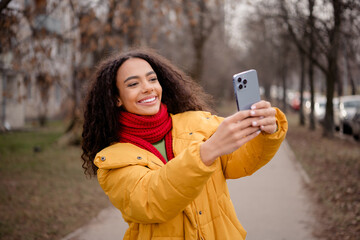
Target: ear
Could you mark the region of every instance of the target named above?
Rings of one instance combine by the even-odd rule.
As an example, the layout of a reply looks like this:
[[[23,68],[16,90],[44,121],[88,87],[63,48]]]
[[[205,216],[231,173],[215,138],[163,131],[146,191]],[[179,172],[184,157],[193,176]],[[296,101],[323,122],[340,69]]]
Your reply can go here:
[[[118,96],[117,102],[117,106],[120,107],[122,106],[122,102],[120,98]]]

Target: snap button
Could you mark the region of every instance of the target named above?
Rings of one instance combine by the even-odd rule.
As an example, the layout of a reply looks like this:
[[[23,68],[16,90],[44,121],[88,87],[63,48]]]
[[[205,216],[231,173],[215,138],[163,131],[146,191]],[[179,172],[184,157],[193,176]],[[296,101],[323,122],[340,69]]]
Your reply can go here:
[[[140,160],[143,158],[141,156],[137,156],[137,159]]]
[[[194,133],[190,132],[189,135],[192,135]]]
[[[202,211],[199,211],[199,215],[202,215]]]
[[[103,155],[101,158],[101,161],[105,161],[106,159],[105,155],[104,157]]]

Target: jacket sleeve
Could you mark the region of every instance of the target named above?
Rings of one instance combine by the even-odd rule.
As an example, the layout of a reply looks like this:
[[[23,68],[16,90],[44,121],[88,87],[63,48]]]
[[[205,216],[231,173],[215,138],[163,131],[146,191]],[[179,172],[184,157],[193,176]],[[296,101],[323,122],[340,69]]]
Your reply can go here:
[[[123,216],[126,221],[141,223],[160,223],[165,222],[173,218],[177,215],[200,194],[210,175],[214,172],[216,168],[215,164],[209,167],[204,165],[201,160],[199,150],[201,142],[195,142],[165,165],[155,170],[150,170],[148,166],[155,163],[135,164],[131,164],[132,160],[129,159],[130,164],[114,169],[101,166],[101,159],[116,158],[123,157],[122,154],[115,151],[99,152],[95,160],[95,164],[99,167],[98,174],[98,181],[114,206],[121,210]],[[138,149],[140,153],[150,155],[151,153],[141,149]],[[155,158],[147,156],[148,162]]]
[[[285,138],[288,127],[286,116],[276,107],[276,118],[278,129],[276,133],[272,134],[262,133],[252,140],[248,142],[231,154],[226,155],[221,157],[222,166],[225,178],[230,179],[241,178],[239,177],[247,176],[252,174],[266,164],[271,160],[278,150],[282,142]]]

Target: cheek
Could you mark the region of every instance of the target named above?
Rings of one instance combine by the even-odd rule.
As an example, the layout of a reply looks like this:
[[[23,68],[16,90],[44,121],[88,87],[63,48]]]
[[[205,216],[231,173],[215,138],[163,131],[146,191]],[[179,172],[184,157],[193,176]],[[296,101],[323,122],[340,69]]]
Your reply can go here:
[[[136,101],[136,93],[135,95],[132,91],[128,91],[127,90],[123,91],[119,91],[120,93],[120,99],[122,103],[122,104],[125,108],[129,106],[135,101]]]
[[[130,105],[135,103],[137,100],[136,95],[134,94],[128,93],[124,99],[124,100],[126,103],[126,105]]]

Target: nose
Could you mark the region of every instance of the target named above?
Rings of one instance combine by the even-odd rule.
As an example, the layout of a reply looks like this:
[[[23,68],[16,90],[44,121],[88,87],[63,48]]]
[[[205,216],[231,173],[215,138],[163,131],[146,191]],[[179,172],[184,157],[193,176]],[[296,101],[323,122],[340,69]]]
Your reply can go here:
[[[143,85],[143,92],[147,93],[148,92],[152,92],[154,89],[153,85],[149,82],[147,81],[145,81]]]

